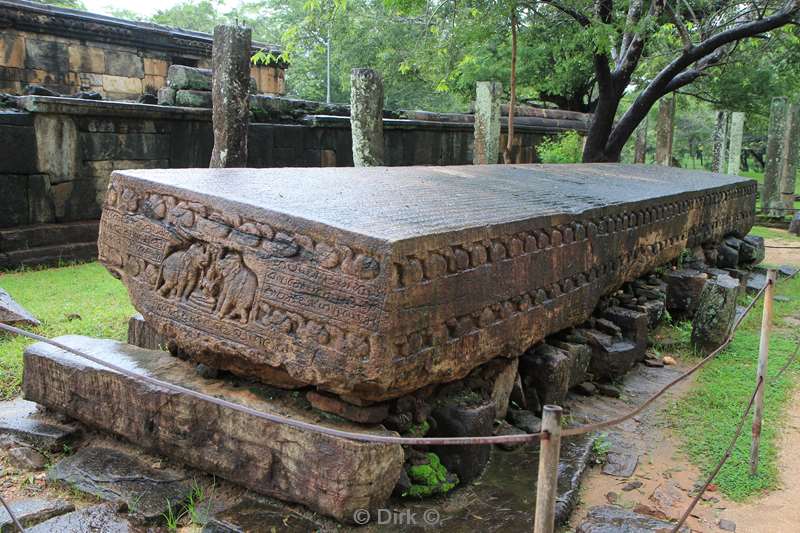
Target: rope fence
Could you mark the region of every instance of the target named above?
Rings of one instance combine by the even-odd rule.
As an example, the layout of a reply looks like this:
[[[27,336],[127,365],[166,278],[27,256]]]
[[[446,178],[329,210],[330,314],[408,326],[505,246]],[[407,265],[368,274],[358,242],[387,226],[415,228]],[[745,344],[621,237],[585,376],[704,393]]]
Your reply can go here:
[[[548,421],[543,419],[542,431],[535,433],[474,437],[405,437],[354,432],[336,429],[257,410],[244,405],[211,396],[177,385],[131,371],[49,338],[0,322],[0,330],[48,344],[132,379],[197,399],[274,423],[333,437],[378,444],[395,444],[413,446],[450,446],[504,444],[516,444],[540,441],[540,462],[538,486],[551,487],[552,494],[544,499],[550,506],[555,504],[555,497],[558,457],[561,437],[569,437],[597,431],[618,425],[640,414],[673,387],[695,373],[719,355],[732,341],[736,332],[756,304],[775,283],[772,274],[738,317],[721,345],[688,370],[665,385],[628,413],[612,419],[561,429],[557,432],[547,431]],[[759,377],[758,383],[737,427],[736,434],[728,450],[673,531],[677,531],[687,518],[707,487],[730,455],[742,429],[745,419],[756,402],[756,398],[764,383],[763,377]],[[25,531],[7,503],[0,497],[0,501],[19,531]],[[553,532],[554,524],[536,521],[534,531],[548,533]],[[547,405],[543,414],[560,417],[560,407]],[[798,348],[776,377],[780,376],[796,358],[800,349],[800,342]],[[796,272],[783,280],[792,279]],[[554,513],[544,513],[550,517]],[[541,479],[545,476],[551,479]]]

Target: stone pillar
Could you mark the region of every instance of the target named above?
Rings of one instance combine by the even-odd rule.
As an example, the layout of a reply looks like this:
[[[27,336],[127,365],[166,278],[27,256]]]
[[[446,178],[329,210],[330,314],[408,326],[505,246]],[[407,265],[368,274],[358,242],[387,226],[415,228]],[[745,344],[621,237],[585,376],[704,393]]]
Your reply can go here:
[[[642,164],[646,162],[647,141],[648,119],[646,116],[636,131],[635,146],[634,159],[634,163],[638,163]]]
[[[212,58],[213,70],[212,91],[214,144],[210,164],[210,168],[243,167],[247,165],[247,138],[249,118],[249,106],[251,35],[251,29],[235,26],[219,25],[214,28]]]
[[[798,138],[800,131],[800,125],[798,119],[800,108],[797,104],[791,105],[785,97],[776,97],[771,104],[765,167],[764,187],[761,195],[763,212],[775,217],[780,217],[787,214],[783,209],[793,207],[793,197],[797,164]]]
[[[353,161],[355,166],[380,166],[384,164],[383,111],[384,102],[383,85],[381,77],[377,70],[357,68],[351,71],[351,122]]]
[[[500,98],[502,91],[502,83],[485,81],[477,82],[474,121],[474,131],[473,164],[494,164],[498,163],[501,125]]]
[[[745,114],[741,112],[731,112],[730,119],[728,149],[728,155],[727,174],[732,175],[738,175],[741,168],[741,156],[743,136],[743,131],[745,118]]]
[[[726,144],[728,123],[729,113],[724,111],[717,111],[713,140],[713,151],[711,167],[712,172],[723,173],[725,169],[726,155]]]
[[[672,163],[672,155],[674,131],[675,103],[675,95],[671,94],[662,98],[659,105],[659,110],[657,128],[656,163],[665,166],[670,166]]]
[[[794,204],[798,158],[798,153],[800,141],[800,103],[792,103],[789,107],[787,117],[786,134],[784,138],[784,155],[779,184],[779,192],[780,206],[783,210],[779,215],[784,216],[792,214],[792,211],[786,211],[794,208]]]

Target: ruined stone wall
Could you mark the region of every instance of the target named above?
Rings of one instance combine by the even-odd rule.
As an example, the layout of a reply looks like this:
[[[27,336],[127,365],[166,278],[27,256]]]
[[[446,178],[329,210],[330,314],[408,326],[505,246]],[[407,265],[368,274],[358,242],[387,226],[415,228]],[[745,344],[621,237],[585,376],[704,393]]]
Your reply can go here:
[[[1,0],[0,5],[0,23],[4,27],[0,39],[0,91],[21,95],[29,84],[37,84],[62,94],[73,94],[80,91],[96,91],[108,99],[136,99],[145,92],[153,94],[166,84],[167,69],[172,63],[210,68],[211,39],[209,35],[181,31],[82,12],[17,1]],[[284,65],[252,67],[252,74],[261,93],[285,94]]]

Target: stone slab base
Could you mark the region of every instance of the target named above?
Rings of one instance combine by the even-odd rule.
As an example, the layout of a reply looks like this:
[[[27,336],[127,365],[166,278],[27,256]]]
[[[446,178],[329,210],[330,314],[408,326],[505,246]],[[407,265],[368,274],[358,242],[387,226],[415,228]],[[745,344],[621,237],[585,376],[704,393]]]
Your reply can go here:
[[[254,491],[284,500],[301,503],[320,513],[349,521],[357,509],[375,509],[384,505],[399,477],[404,458],[400,445],[368,444],[299,430],[213,405],[186,395],[172,393],[115,372],[43,343],[36,343],[25,351],[23,390],[26,398],[68,415],[86,424],[118,435],[149,451],[165,455],[183,463],[229,480]],[[78,336],[64,336],[59,341],[127,369],[260,410],[352,431],[370,431],[387,434],[381,426],[369,428],[321,419],[310,410],[301,395],[262,386],[237,387],[222,380],[205,380],[197,376],[192,366],[161,351],[140,349],[124,343]]]
[[[97,256],[97,243],[99,220],[54,224],[41,224],[0,230],[0,269],[9,269],[23,266],[56,265],[62,262],[94,260]]]

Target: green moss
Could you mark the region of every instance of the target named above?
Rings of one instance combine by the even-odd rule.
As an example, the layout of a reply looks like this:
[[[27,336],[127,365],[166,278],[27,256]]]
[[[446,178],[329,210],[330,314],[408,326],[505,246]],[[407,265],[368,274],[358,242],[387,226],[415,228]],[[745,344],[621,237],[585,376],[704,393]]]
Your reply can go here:
[[[426,420],[421,423],[411,426],[404,435],[408,437],[421,437],[427,434],[430,429],[430,425]]]
[[[441,463],[437,454],[433,453],[427,453],[428,463],[420,465],[416,465],[409,468],[408,474],[412,484],[408,491],[404,492],[403,496],[422,498],[431,496],[437,494],[445,494],[454,488],[458,484],[458,479],[455,475],[449,474],[446,468]]]

